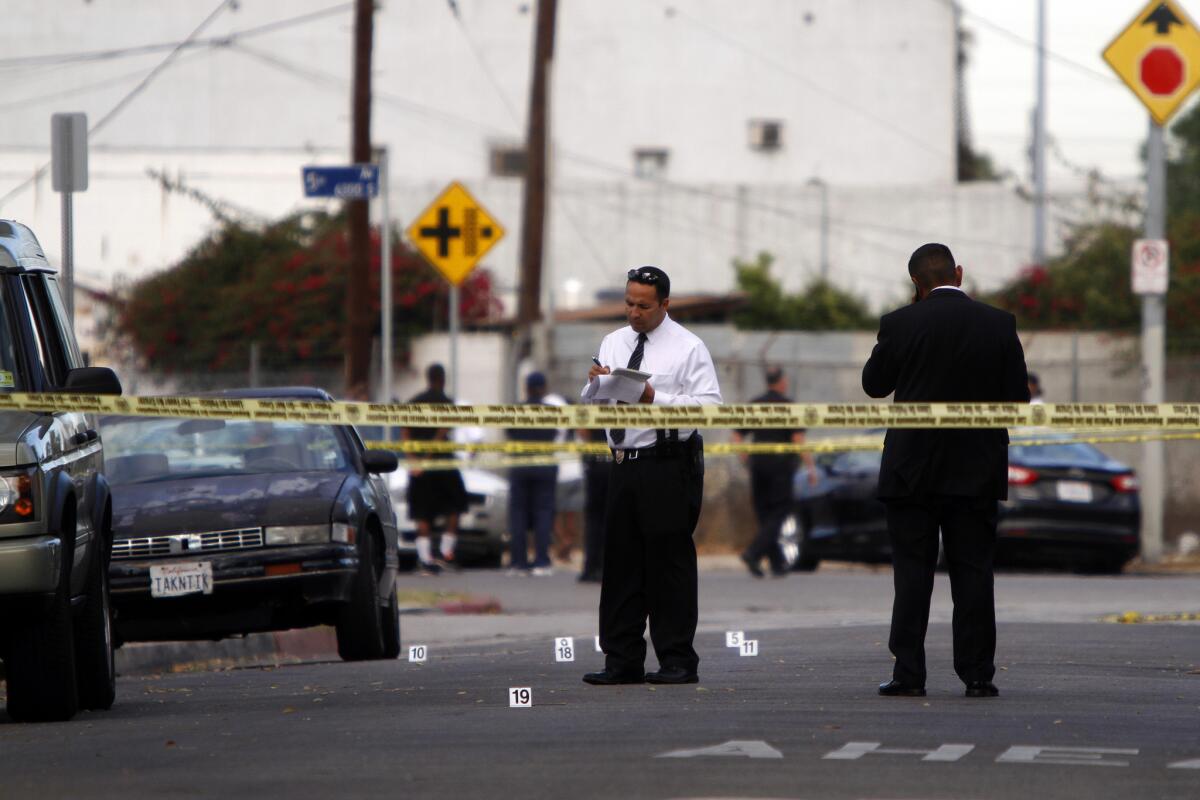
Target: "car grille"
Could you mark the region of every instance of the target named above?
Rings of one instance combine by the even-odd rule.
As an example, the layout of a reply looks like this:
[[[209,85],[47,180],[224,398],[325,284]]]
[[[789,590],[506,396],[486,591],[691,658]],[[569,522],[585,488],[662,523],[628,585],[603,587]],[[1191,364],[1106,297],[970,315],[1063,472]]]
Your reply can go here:
[[[209,553],[262,547],[264,543],[263,529],[259,527],[212,532],[118,539],[113,542],[112,556],[114,560],[164,556],[187,555],[195,553]]]

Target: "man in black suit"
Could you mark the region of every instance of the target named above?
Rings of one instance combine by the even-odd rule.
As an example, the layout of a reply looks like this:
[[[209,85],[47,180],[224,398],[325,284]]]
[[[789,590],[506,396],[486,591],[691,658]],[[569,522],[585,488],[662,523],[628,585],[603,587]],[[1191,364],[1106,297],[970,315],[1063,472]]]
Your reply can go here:
[[[893,555],[895,593],[889,647],[896,659],[892,680],[879,686],[880,695],[924,696],[926,675],[924,644],[941,530],[953,601],[954,666],[970,697],[998,696],[993,680],[996,636],[993,585],[993,568],[998,502],[1007,496],[1007,431],[1002,429],[890,429],[886,435],[877,494],[885,504]],[[895,391],[894,402],[1026,402],[1030,399],[1023,351],[1012,315],[971,299],[961,290],[962,270],[944,244],[925,244],[912,254],[907,268],[915,288],[914,303],[882,317],[876,346],[864,368],[861,382],[867,394],[880,399]]]

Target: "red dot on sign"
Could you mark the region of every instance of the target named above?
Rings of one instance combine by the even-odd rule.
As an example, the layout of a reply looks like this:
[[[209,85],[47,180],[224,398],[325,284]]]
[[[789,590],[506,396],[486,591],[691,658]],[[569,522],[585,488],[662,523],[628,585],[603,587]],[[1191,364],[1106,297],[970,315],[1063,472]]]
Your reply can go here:
[[[1158,46],[1149,50],[1142,58],[1140,65],[1140,80],[1151,94],[1159,96],[1168,96],[1174,94],[1184,82],[1185,64],[1176,51],[1170,47]]]

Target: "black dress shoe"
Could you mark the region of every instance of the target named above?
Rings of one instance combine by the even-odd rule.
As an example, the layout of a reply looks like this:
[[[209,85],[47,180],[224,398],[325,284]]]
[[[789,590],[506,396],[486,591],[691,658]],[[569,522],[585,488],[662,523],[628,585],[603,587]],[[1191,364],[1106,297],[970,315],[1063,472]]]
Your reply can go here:
[[[970,698],[995,697],[999,695],[998,688],[990,681],[971,681],[966,684],[965,696]]]
[[[901,696],[922,697],[926,696],[926,690],[922,687],[913,686],[902,683],[893,679],[885,683],[879,685],[878,691],[880,695],[887,696]]]
[[[608,685],[641,684],[645,682],[645,675],[642,673],[619,673],[606,670],[598,672],[586,673],[582,680],[586,683],[593,685]]]
[[[698,683],[698,674],[694,671],[679,667],[666,667],[654,672],[645,674],[645,682],[653,684],[683,684]]]
[[[744,554],[739,557],[752,575],[757,578],[764,578],[764,572],[756,561],[753,561]]]

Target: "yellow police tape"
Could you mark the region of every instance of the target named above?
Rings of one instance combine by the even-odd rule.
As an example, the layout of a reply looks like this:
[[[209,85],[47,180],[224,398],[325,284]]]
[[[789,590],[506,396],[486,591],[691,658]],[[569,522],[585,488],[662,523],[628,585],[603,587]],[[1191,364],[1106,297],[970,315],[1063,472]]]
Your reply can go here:
[[[1183,612],[1160,614],[1143,614],[1133,611],[1128,611],[1121,614],[1107,615],[1101,618],[1102,622],[1110,623],[1129,624],[1159,623],[1166,622],[1200,621],[1200,612]]]
[[[1109,429],[1200,429],[1200,403],[1086,403],[1060,404],[988,403],[740,404],[696,406],[622,405],[592,405],[553,406],[537,404],[464,406],[427,404],[382,404],[359,402],[216,397],[125,397],[100,395],[0,393],[0,410],[64,410],[135,416],[240,419],[310,423],[444,428],[457,427],[526,428],[720,428],[731,429],[812,428],[1003,428],[1030,426]]]
[[[604,443],[582,442],[523,442],[519,441],[462,443],[443,441],[367,441],[368,448],[392,450],[406,456],[403,466],[409,470],[486,469],[502,469],[525,466],[550,466],[578,460],[579,456],[610,456],[610,449]],[[830,453],[853,451],[880,451],[884,441],[878,436],[819,439],[803,443],[712,443],[705,446],[706,455]],[[1152,431],[1134,434],[1094,434],[1086,431],[1051,435],[1028,432],[1015,435],[1010,443],[1014,446],[1040,446],[1069,443],[1136,443],[1155,440],[1175,441],[1186,440],[1200,440],[1200,430],[1183,432]],[[414,454],[428,454],[462,453],[492,455],[481,459],[412,458]]]

